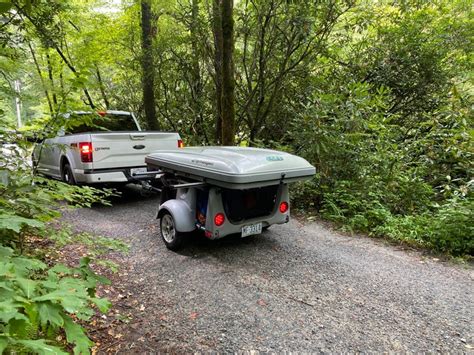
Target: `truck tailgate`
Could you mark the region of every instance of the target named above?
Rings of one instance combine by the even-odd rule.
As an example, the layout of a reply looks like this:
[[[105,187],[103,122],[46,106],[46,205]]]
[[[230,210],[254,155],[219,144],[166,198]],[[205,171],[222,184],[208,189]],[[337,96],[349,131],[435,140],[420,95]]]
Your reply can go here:
[[[180,137],[178,133],[137,131],[135,132],[115,132],[91,133],[91,137],[93,153],[93,169],[107,169],[129,167],[138,167],[146,165],[144,160],[145,156],[154,151],[178,148],[178,141]]]

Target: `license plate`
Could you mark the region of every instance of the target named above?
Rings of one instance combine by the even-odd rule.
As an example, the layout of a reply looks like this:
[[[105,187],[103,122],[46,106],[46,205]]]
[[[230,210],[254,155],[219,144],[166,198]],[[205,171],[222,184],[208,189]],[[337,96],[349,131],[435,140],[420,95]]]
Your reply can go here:
[[[141,167],[139,168],[134,168],[130,169],[130,173],[132,177],[133,176],[136,174],[142,174],[147,172],[147,168],[145,167]]]
[[[262,233],[262,223],[259,223],[255,224],[242,227],[242,233],[241,237],[246,237],[251,235],[260,234]]]

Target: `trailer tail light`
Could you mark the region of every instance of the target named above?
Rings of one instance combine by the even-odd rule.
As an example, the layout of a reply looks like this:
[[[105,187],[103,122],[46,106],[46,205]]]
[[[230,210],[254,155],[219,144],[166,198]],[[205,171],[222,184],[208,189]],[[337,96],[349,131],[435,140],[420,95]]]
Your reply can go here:
[[[280,203],[279,209],[281,213],[286,213],[288,210],[289,206],[287,202],[284,201]]]
[[[225,221],[225,217],[223,213],[217,213],[214,218],[214,222],[217,227],[222,226]]]
[[[92,143],[90,142],[80,142],[79,145],[80,154],[81,158],[81,162],[88,163],[93,162],[93,154]]]
[[[180,138],[178,141],[178,148],[183,148],[184,146],[184,144],[182,140]]]

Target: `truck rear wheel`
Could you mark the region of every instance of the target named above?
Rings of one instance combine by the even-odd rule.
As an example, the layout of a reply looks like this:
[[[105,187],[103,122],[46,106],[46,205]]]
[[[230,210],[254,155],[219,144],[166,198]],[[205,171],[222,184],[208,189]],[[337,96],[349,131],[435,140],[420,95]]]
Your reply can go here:
[[[75,185],[76,183],[72,170],[69,164],[70,163],[65,163],[62,170],[62,180],[66,183],[70,184],[71,185]]]
[[[174,251],[178,250],[181,246],[183,242],[183,233],[177,231],[175,222],[173,216],[169,212],[165,211],[161,217],[160,222],[160,230],[162,238],[167,248]]]

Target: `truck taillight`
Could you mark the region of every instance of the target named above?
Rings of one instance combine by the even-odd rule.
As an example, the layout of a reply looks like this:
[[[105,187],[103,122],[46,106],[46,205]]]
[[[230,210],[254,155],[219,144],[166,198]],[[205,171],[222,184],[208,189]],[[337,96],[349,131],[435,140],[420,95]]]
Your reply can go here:
[[[184,146],[184,144],[182,140],[180,138],[178,141],[178,148],[183,148]]]
[[[93,152],[92,143],[90,142],[81,142],[79,143],[79,147],[81,158],[81,162],[88,163],[93,162]]]

